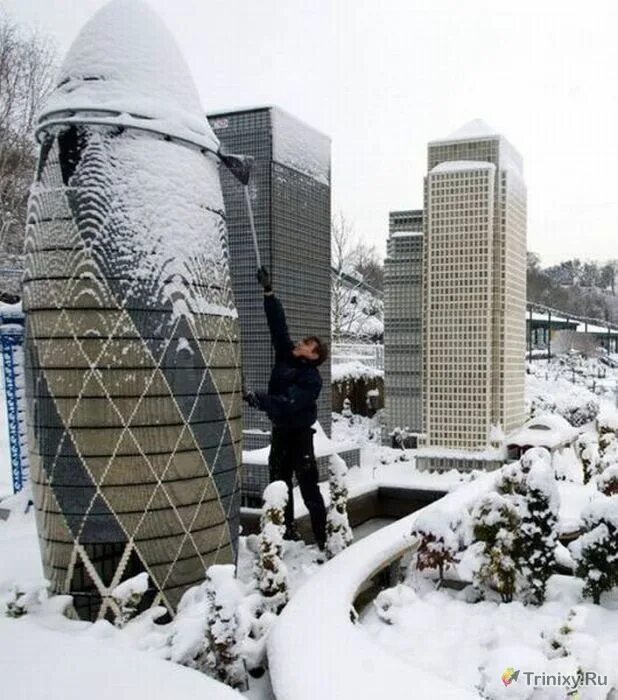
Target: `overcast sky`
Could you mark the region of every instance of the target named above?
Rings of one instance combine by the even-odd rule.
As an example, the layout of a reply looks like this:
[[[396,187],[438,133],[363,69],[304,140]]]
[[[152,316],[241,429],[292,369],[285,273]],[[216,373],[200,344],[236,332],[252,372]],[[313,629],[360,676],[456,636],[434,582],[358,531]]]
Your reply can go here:
[[[539,253],[545,265],[572,257],[599,259],[618,258],[618,4],[596,0],[581,3],[547,0],[509,2],[486,0],[148,0],[170,27],[193,73],[206,111],[260,104],[277,104],[332,137],[333,206],[353,222],[358,235],[384,250],[390,209],[421,207],[427,141],[443,137],[470,119],[480,117],[505,135],[523,155],[528,194],[528,248]],[[37,25],[55,38],[63,55],[84,22],[105,0],[0,0],[16,19]]]

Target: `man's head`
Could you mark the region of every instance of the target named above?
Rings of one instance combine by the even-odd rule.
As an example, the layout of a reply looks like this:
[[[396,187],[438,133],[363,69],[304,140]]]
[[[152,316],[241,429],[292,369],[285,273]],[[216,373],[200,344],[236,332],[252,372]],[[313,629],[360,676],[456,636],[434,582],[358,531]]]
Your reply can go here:
[[[298,342],[293,348],[292,353],[296,358],[302,358],[310,361],[317,365],[321,365],[328,357],[328,345],[317,336],[307,336]]]

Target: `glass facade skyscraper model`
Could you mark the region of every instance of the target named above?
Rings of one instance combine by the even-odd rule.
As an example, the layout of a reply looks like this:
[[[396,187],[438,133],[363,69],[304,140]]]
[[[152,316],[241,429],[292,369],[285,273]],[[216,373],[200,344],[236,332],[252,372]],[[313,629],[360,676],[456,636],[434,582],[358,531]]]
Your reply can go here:
[[[186,65],[161,21],[140,1],[116,0],[100,10],[82,30],[66,57],[58,83],[39,121],[40,155],[28,213],[24,307],[27,313],[26,367],[29,452],[37,525],[45,574],[54,593],[72,593],[78,614],[93,619],[119,614],[111,592],[122,581],[145,570],[151,583],[144,604],[160,604],[172,614],[187,587],[200,583],[209,564],[234,562],[238,535],[241,381],[238,324],[229,277],[224,208],[218,173],[218,143],[205,118]]]
[[[296,340],[311,333],[330,341],[330,227],[331,211],[330,188],[330,139],[277,107],[262,107],[208,115],[210,123],[222,146],[229,152],[246,154],[256,158],[249,185],[262,262],[270,270],[275,292],[283,302],[292,338]],[[230,174],[222,171],[221,176],[229,236],[232,280],[240,323],[245,384],[252,389],[266,388],[274,359],[264,314],[262,294],[255,277],[256,267],[246,206],[242,189]],[[244,449],[255,449],[267,446],[270,440],[270,422],[265,414],[243,406]],[[248,502],[259,503],[263,489],[268,484],[268,470],[266,465],[248,465],[243,474],[243,493]],[[324,385],[318,403],[318,420],[326,433],[330,433],[331,409],[330,360],[319,366]]]
[[[424,289],[423,335],[424,339],[424,429],[426,445],[458,449],[477,450],[486,448],[491,425],[499,425],[506,434],[521,425],[524,419],[524,378],[526,274],[526,196],[521,157],[509,142],[479,120],[466,125],[446,139],[430,143],[428,149],[428,172],[425,182]]]
[[[398,428],[409,434],[406,438],[406,446],[415,446],[419,435],[422,431],[422,272],[423,250],[423,210],[389,212],[389,238],[387,242],[387,253],[384,265],[384,323],[385,403],[386,432],[385,441],[390,442],[392,433]]]

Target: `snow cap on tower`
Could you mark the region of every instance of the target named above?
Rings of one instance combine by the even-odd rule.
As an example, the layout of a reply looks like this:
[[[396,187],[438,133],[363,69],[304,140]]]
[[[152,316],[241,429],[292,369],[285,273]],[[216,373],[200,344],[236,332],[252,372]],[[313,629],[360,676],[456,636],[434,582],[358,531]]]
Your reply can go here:
[[[75,39],[62,65],[57,84],[39,118],[38,131],[55,123],[88,122],[141,128],[188,141],[212,151],[218,151],[219,143],[207,120],[189,70],[172,36],[156,13],[143,0],[112,0],[94,15]]]
[[[482,119],[475,119],[468,122],[447,136],[444,140],[450,141],[455,140],[464,140],[476,138],[494,137],[498,137],[499,133]]]

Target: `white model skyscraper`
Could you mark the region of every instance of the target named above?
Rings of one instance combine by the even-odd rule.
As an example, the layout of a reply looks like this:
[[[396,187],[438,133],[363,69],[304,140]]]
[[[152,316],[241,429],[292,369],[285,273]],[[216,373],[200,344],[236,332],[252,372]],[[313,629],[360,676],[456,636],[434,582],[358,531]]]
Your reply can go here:
[[[425,181],[424,288],[423,311],[424,360],[423,367],[424,432],[426,445],[469,450],[486,448],[491,425],[500,425],[506,434],[523,423],[524,417],[524,383],[526,264],[526,196],[521,157],[508,141],[481,121],[476,119],[443,140],[431,142],[428,148],[428,174]]]

